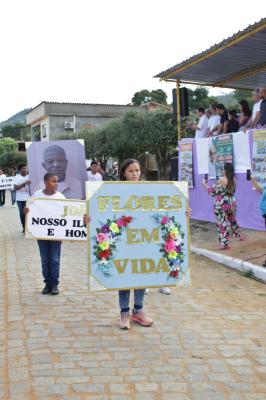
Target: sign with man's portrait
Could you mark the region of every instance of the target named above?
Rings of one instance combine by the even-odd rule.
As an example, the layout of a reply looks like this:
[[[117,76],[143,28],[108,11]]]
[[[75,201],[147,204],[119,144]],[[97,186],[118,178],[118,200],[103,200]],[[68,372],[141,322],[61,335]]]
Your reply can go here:
[[[85,155],[84,144],[77,140],[58,140],[60,141],[40,142],[32,142],[27,145],[27,158],[30,178],[32,182],[30,189],[32,194],[37,190],[42,189],[44,186],[43,178],[46,173],[51,173],[58,176],[58,191],[64,195],[68,199],[85,199],[85,182],[87,178]]]

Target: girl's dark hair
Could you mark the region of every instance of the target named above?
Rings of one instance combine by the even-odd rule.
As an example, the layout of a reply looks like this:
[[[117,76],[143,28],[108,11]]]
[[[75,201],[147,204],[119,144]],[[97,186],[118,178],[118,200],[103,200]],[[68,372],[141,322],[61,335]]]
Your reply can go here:
[[[138,161],[134,159],[127,159],[125,160],[124,160],[121,166],[119,174],[119,180],[122,181],[126,181],[126,179],[124,175],[125,171],[128,167],[130,165],[134,163],[137,163],[140,167],[140,165],[139,161]]]
[[[228,110],[228,113],[234,117],[235,118],[237,118],[237,113],[235,109],[231,109],[233,110]]]
[[[239,100],[239,104],[242,106],[243,114],[246,116],[251,117],[252,113],[250,109],[247,101],[246,100],[242,100],[240,102]]]
[[[234,168],[232,164],[231,163],[227,163],[224,165],[225,175],[227,179],[227,191],[229,195],[233,195],[235,191],[235,187],[234,172]]]

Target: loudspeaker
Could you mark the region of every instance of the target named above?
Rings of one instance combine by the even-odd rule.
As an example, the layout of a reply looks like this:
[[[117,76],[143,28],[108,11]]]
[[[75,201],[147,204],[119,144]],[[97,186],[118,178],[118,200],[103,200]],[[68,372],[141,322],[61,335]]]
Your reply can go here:
[[[183,87],[180,90],[180,113],[181,117],[189,116],[189,103],[188,92],[187,88]],[[177,102],[176,89],[172,89],[173,107],[172,122],[176,124],[177,122]]]
[[[182,87],[180,90],[180,107],[181,111],[180,112],[182,117],[189,116],[189,106],[188,91],[186,87]]]
[[[177,181],[178,179],[178,157],[174,157],[170,158],[170,172],[169,176],[170,180]]]
[[[172,122],[173,124],[177,124],[177,102],[176,89],[172,89],[172,97],[173,101],[172,114]]]

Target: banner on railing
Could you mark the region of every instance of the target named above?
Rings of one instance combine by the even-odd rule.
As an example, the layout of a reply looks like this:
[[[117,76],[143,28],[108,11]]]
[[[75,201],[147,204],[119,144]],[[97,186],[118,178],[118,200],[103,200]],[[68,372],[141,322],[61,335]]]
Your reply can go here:
[[[259,183],[264,184],[266,183],[266,130],[258,130],[253,132],[253,170],[252,174],[256,179]]]
[[[179,146],[179,157],[181,165],[181,181],[187,181],[188,183],[189,188],[193,188],[194,187],[194,183],[193,174],[194,174],[193,167],[193,143],[191,142],[189,143],[180,143]]]

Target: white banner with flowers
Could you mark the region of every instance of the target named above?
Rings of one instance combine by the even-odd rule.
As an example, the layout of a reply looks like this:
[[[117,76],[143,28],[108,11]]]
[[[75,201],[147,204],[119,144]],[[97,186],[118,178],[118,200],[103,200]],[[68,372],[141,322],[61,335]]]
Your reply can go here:
[[[187,182],[86,182],[86,195],[88,203],[88,212],[92,220],[88,227],[89,263],[89,280],[90,290],[114,290],[139,288],[173,286],[190,283],[189,258],[189,229],[186,214],[188,203],[188,187]]]

